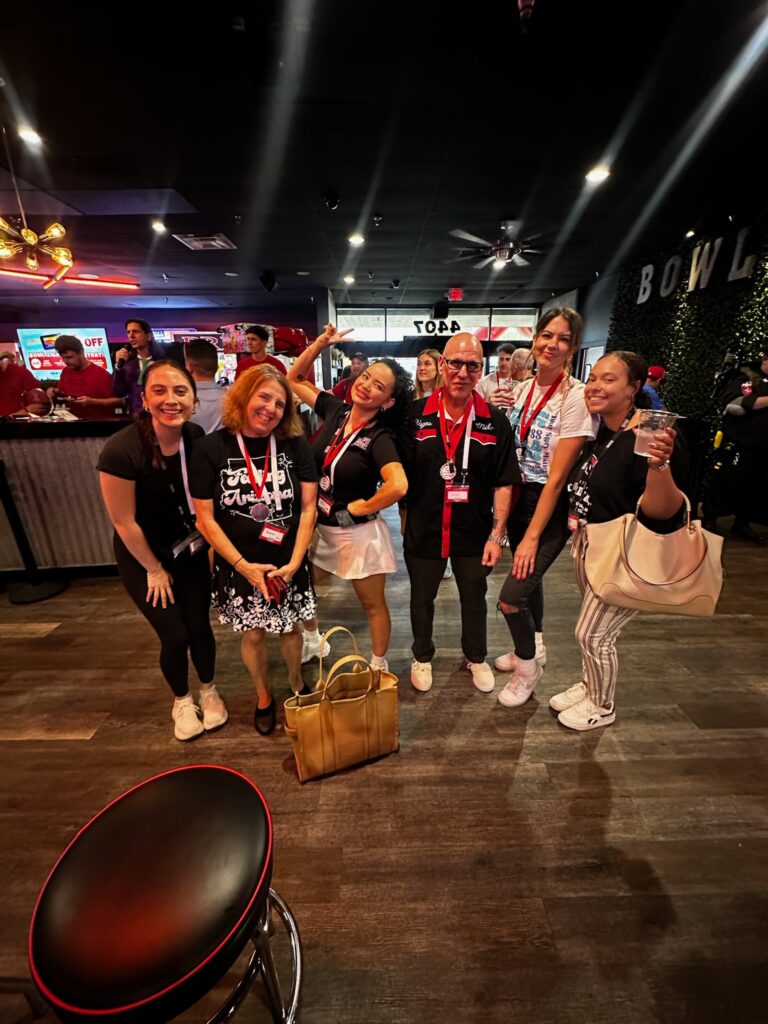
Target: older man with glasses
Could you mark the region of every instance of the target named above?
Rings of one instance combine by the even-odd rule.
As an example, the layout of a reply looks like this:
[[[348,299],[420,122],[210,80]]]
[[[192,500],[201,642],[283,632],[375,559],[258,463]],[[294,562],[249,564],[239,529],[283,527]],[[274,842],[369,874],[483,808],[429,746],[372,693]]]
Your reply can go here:
[[[449,556],[460,596],[463,654],[475,686],[483,692],[491,692],[496,684],[493,671],[486,661],[487,576],[498,561],[505,541],[512,486],[521,481],[508,420],[501,410],[493,408],[474,390],[483,369],[482,346],[472,334],[462,332],[450,338],[438,365],[444,386],[414,404],[414,444],[408,472],[409,490],[403,524],[405,560],[411,583],[410,611],[413,636],[411,682],[416,689],[426,693],[432,686],[434,600]]]

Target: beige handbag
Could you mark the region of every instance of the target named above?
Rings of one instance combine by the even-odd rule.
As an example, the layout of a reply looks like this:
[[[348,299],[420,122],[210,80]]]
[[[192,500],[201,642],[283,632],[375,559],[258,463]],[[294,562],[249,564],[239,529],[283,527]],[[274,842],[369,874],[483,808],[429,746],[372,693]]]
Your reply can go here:
[[[713,616],[722,586],[723,574],[721,559],[723,538],[702,529],[700,521],[691,521],[691,505],[686,497],[687,523],[672,534],[658,534],[642,525],[637,518],[639,502],[634,514],[628,513],[612,521],[586,525],[585,573],[593,593],[606,604],[656,613],[692,616]]]
[[[319,677],[315,692],[305,695],[295,695],[285,700],[285,731],[292,741],[299,779],[303,782],[399,750],[398,681],[395,674],[371,667],[359,654],[354,636],[344,627],[334,627],[324,635],[320,648],[322,653],[329,636],[341,630],[352,637],[355,653],[338,659],[324,680],[321,652]]]

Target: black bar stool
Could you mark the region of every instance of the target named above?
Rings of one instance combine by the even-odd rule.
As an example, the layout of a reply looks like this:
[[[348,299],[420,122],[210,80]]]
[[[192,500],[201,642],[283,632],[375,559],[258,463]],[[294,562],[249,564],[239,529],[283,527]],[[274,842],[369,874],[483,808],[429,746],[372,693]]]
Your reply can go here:
[[[222,1024],[234,1015],[256,974],[261,974],[274,1021],[290,1024],[295,1021],[302,976],[302,955],[298,930],[290,910],[271,887],[273,833],[269,809],[259,789],[246,776],[223,766],[197,765],[172,770],[143,781],[106,806],[75,837],[57,861],[41,890],[32,918],[29,939],[29,962],[35,986],[63,1022],[163,1024],[192,1006],[223,977],[249,942],[255,947],[242,979],[208,1024]],[[283,998],[271,949],[274,914],[282,921],[290,945],[291,981],[289,997]]]

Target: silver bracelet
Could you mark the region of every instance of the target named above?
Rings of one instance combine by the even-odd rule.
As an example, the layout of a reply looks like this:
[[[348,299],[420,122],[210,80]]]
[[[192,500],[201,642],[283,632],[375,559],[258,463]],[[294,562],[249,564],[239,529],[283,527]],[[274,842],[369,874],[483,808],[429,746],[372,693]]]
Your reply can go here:
[[[488,540],[493,543],[497,544],[502,547],[507,546],[508,542],[507,536],[499,535],[492,533],[489,536]]]
[[[670,465],[669,461],[668,461],[659,465],[651,465],[649,462],[648,468],[654,470],[658,472],[662,472],[666,471],[670,469]]]

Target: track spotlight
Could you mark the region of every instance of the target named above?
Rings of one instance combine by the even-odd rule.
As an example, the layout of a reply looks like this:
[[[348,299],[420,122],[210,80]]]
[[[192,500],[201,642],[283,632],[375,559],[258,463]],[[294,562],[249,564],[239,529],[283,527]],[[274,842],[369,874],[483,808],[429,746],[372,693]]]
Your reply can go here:
[[[329,192],[325,194],[324,199],[325,206],[330,210],[336,210],[340,205],[341,200],[339,195],[334,192]]]

